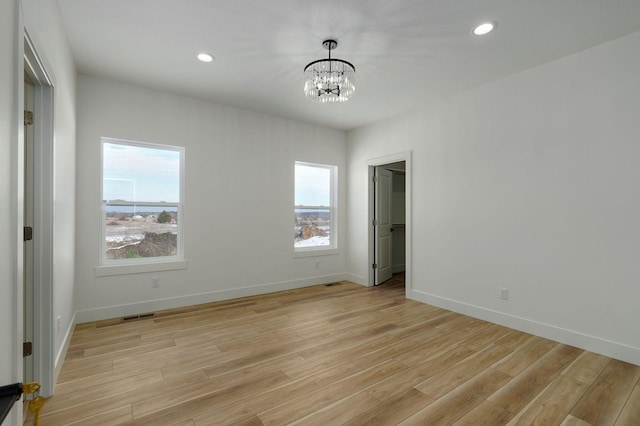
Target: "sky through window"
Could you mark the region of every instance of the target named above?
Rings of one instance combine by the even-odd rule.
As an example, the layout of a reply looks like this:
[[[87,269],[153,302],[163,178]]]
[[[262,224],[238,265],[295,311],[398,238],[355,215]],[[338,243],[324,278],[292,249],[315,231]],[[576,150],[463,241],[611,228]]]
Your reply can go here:
[[[298,206],[302,205],[307,206],[330,206],[331,194],[331,182],[330,178],[331,170],[325,167],[318,167],[299,164],[295,164],[295,205]]]
[[[168,202],[177,202],[180,198],[180,152],[176,150],[144,147],[134,145],[104,142],[103,147],[103,199],[108,200],[121,200],[143,202],[161,201]]]

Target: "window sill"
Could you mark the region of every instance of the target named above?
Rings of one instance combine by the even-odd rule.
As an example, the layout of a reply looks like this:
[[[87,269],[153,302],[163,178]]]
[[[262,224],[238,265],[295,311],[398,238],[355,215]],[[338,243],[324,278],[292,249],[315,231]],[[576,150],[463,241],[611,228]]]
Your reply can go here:
[[[295,258],[312,257],[330,255],[335,255],[339,254],[339,249],[333,248],[327,248],[325,249],[315,249],[301,250],[297,250],[293,252],[293,257]]]
[[[124,265],[120,264],[116,265],[106,265],[95,267],[95,273],[96,277],[107,276],[131,274],[156,272],[186,269],[188,261],[184,260],[173,261],[146,263],[140,263],[129,265]]]

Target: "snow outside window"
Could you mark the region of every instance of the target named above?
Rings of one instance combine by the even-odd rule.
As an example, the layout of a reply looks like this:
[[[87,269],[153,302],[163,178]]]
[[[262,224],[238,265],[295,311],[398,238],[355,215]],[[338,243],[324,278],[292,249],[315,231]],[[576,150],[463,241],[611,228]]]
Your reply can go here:
[[[299,252],[337,249],[337,223],[335,211],[336,207],[336,178],[337,170],[336,166],[296,162],[295,167],[294,238],[294,251]]]
[[[102,265],[126,265],[144,263],[175,261],[183,259],[182,226],[182,185],[184,173],[184,148],[146,143],[102,138],[102,145]]]

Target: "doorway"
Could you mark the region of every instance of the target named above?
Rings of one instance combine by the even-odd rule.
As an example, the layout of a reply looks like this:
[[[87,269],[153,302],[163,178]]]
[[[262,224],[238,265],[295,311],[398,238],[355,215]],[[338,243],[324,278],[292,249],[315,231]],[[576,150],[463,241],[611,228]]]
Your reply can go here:
[[[401,282],[404,284],[405,294],[409,295],[411,287],[411,214],[410,201],[411,185],[410,176],[411,159],[410,152],[406,152],[369,160],[369,261],[369,285],[374,286],[386,283],[397,285]]]

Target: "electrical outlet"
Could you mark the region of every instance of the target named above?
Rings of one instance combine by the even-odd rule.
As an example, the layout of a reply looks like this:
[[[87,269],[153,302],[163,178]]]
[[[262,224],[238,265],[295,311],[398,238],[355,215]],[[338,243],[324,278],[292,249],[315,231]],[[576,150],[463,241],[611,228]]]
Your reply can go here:
[[[159,288],[159,278],[157,277],[153,277],[152,280],[152,288]]]
[[[507,288],[501,287],[499,290],[499,298],[502,300],[508,300],[509,295],[509,291]]]

